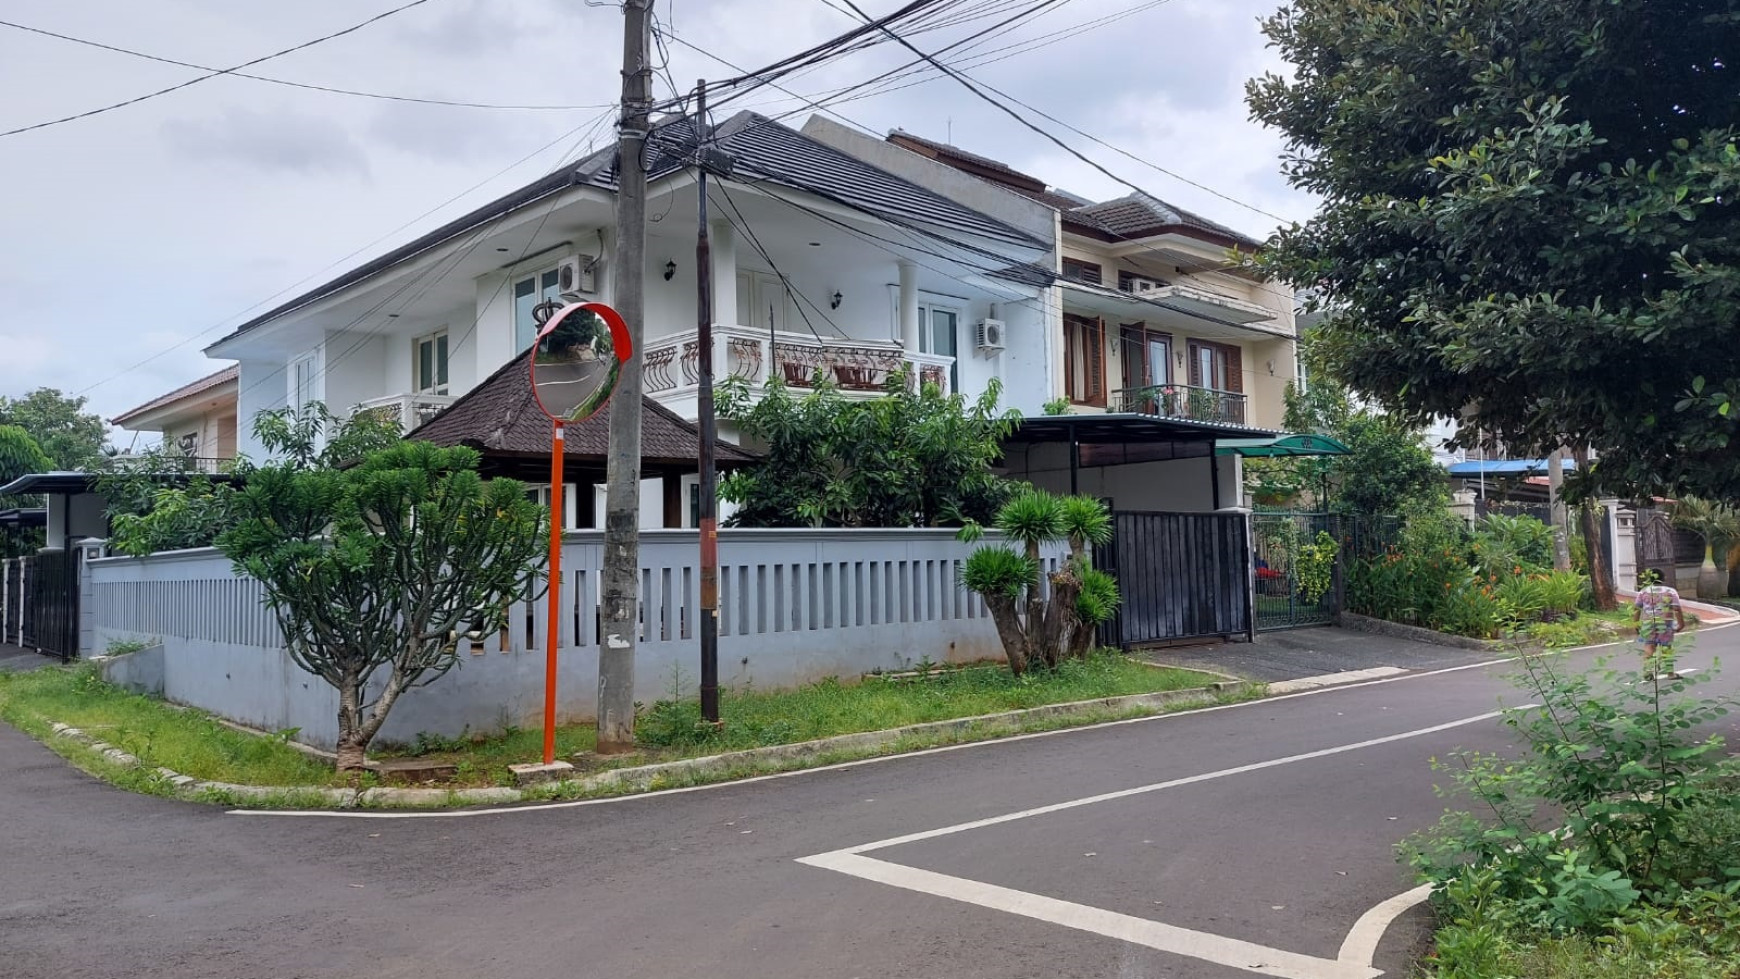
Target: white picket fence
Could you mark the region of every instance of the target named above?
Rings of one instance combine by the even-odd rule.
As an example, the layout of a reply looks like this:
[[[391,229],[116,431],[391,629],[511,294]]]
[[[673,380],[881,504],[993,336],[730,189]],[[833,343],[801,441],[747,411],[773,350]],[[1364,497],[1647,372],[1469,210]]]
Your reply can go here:
[[[1001,646],[981,600],[958,584],[959,568],[973,548],[944,530],[727,530],[720,533],[720,674],[722,683],[779,688],[832,676],[853,678],[875,669],[901,669],[922,661],[965,662],[1002,656]],[[335,734],[336,694],[290,662],[257,582],[236,576],[222,554],[206,549],[89,562],[86,592],[95,654],[117,639],[162,642],[160,685],[165,696],[266,730],[299,729],[302,740],[329,745]],[[504,632],[462,645],[459,666],[432,684],[411,692],[397,704],[382,737],[401,741],[421,732],[445,734],[533,725],[541,715],[548,602],[543,587],[512,606]],[[641,625],[636,656],[635,699],[641,703],[694,694],[699,671],[698,542],[695,531],[647,531],[641,535]],[[558,638],[559,713],[567,721],[592,717],[596,700],[602,534],[582,531],[565,538]]]

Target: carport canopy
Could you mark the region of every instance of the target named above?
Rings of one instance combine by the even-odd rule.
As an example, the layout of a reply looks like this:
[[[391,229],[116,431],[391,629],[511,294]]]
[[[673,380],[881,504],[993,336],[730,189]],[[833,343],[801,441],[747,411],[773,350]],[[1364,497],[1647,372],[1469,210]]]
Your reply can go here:
[[[1135,413],[1090,413],[1023,418],[1003,441],[1006,445],[1064,444],[1069,450],[1071,493],[1076,492],[1077,469],[1081,466],[1104,466],[1213,457],[1218,445],[1231,441],[1265,440],[1280,437],[1280,433],[1235,424],[1166,417]],[[1210,465],[1213,498],[1219,500],[1219,468]]]
[[[1236,455],[1249,458],[1261,458],[1336,455],[1348,454],[1350,450],[1345,444],[1334,438],[1325,435],[1289,433],[1270,438],[1246,438],[1221,440],[1216,443],[1216,455]]]

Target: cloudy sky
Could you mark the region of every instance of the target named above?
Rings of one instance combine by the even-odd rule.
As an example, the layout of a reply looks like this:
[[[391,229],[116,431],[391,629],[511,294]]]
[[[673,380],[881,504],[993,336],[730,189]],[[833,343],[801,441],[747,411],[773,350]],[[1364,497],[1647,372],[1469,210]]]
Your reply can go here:
[[[200,350],[248,315],[528,181],[612,136],[603,108],[618,94],[621,10],[600,0],[431,0],[355,33],[260,65],[256,73],[296,82],[425,99],[580,108],[529,110],[451,107],[329,93],[223,76],[129,107],[0,139],[0,396],[46,385],[85,395],[106,418],[217,368]],[[1278,66],[1256,24],[1280,0],[1066,0],[1026,25],[992,38],[963,62],[976,77],[1145,160],[1273,214],[1300,220],[1312,207],[1277,175],[1278,138],[1246,119],[1244,79]],[[1,20],[198,65],[228,67],[336,31],[398,5],[394,0],[301,0],[293,4],[238,4],[230,0],[85,0],[3,0]],[[200,72],[0,26],[0,132],[77,113],[187,81]],[[839,104],[845,119],[880,135],[895,127],[956,143],[1095,199],[1127,192],[949,81],[930,75],[925,83]],[[744,67],[766,64],[849,28],[853,20],[825,0],[656,0],[659,19],[676,37]],[[1065,132],[1058,133],[1109,169],[1158,196],[1261,237],[1278,222]],[[788,82],[809,96],[847,86],[906,62],[908,53],[886,44]],[[669,45],[669,74],[683,86],[734,72],[675,41]],[[992,51],[1132,10],[1127,17],[1032,50]],[[992,23],[983,21],[914,38],[930,51]],[[802,107],[765,88],[743,101],[769,114]],[[875,15],[897,8],[898,0],[859,3]]]

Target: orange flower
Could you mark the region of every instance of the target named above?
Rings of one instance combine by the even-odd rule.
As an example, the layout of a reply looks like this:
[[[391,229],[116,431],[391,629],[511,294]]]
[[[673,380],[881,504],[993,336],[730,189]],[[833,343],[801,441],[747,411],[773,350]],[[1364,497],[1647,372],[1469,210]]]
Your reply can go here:
[[[1513,575],[1522,575],[1522,570],[1520,564],[1513,567]]]

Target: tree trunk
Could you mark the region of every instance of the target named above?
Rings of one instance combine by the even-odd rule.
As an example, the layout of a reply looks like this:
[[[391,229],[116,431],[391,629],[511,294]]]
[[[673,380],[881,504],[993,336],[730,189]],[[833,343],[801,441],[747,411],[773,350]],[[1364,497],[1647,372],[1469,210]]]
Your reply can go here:
[[[1076,620],[1075,610],[1081,589],[1081,581],[1073,566],[1068,566],[1051,575],[1051,598],[1044,611],[1043,624],[1037,628],[1031,646],[1033,655],[1041,657],[1048,668],[1055,668],[1067,654],[1071,643],[1072,628]]]
[[[1012,674],[1019,677],[1026,672],[1028,661],[1027,639],[1020,622],[1015,599],[999,594],[984,598],[999,634]]]
[[[1595,608],[1600,611],[1610,611],[1617,608],[1617,599],[1603,545],[1605,521],[1600,505],[1592,502],[1581,505],[1579,514],[1587,551],[1592,595]]]
[[[1562,449],[1553,451],[1549,457],[1549,517],[1553,531],[1553,566],[1555,571],[1571,571],[1571,555],[1567,530],[1567,516],[1562,494],[1564,453]]]
[[[336,747],[336,769],[341,772],[365,770],[367,743],[350,734],[341,734]]]

